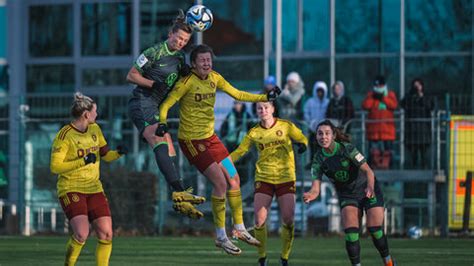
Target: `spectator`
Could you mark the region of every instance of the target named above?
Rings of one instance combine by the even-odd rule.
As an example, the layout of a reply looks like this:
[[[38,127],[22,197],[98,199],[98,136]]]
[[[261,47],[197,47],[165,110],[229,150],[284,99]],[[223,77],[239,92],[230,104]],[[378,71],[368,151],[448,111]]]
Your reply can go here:
[[[368,112],[368,120],[366,123],[367,138],[369,142],[370,158],[369,162],[373,168],[384,169],[388,169],[391,163],[392,151],[392,146],[396,136],[396,132],[394,120],[394,112],[398,104],[396,96],[392,90],[388,90],[384,77],[380,75],[375,78],[373,85],[373,88],[367,95],[362,104],[362,108]]]
[[[412,167],[417,167],[426,168],[427,164],[426,152],[431,142],[431,113],[434,109],[434,103],[433,99],[425,96],[424,93],[424,84],[422,80],[416,77],[411,83],[411,88],[408,95],[403,98],[401,102],[401,106],[405,111],[405,141],[404,143],[411,156]]]
[[[304,107],[304,119],[309,127],[310,133],[309,139],[310,143],[311,159],[316,149],[315,142],[315,137],[316,127],[319,122],[325,118],[326,112],[328,107],[329,101],[327,97],[327,86],[325,82],[321,81],[316,81],[313,87],[313,94],[311,98],[307,101]],[[310,168],[312,164],[308,164],[306,168]]]
[[[290,120],[294,122],[301,117],[301,100],[305,93],[304,84],[300,76],[297,72],[290,72],[287,76],[287,82],[281,94],[277,100],[278,111],[281,118]]]
[[[273,76],[271,75],[264,79],[264,85],[263,89],[261,93],[265,94],[272,90],[276,85],[276,78]],[[256,104],[258,104],[254,102],[253,104],[252,102],[252,113],[254,117],[257,117]],[[277,106],[275,104],[275,110],[273,114],[274,117],[279,117],[278,112]]]
[[[231,151],[235,150],[243,138],[246,134],[248,130],[248,125],[251,120],[251,116],[246,110],[246,105],[242,102],[238,101],[234,101],[233,107],[226,117],[220,129],[221,137],[226,147]]]
[[[326,113],[326,118],[331,119],[334,124],[338,127],[344,128],[346,133],[348,133],[350,129],[348,123],[350,119],[354,118],[354,109],[352,101],[348,96],[345,96],[345,89],[343,81],[336,81],[332,87],[332,97],[329,102]]]

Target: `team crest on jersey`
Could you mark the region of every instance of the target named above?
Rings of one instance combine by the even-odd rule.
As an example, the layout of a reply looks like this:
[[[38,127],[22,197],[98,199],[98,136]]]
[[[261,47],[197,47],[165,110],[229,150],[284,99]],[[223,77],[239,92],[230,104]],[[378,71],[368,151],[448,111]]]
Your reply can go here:
[[[197,147],[199,151],[204,152],[206,149],[205,145],[203,144],[198,144]]]
[[[216,86],[216,85],[212,80],[210,83],[210,87],[214,89]]]
[[[76,194],[72,194],[71,196],[71,200],[74,202],[79,202],[80,199],[78,195]]]
[[[96,141],[97,139],[97,137],[94,133],[92,136],[93,141]]]
[[[259,182],[255,182],[255,189],[259,189],[261,186],[261,182],[257,181]]]
[[[284,133],[280,130],[277,130],[276,133],[277,136],[282,136],[283,134]]]

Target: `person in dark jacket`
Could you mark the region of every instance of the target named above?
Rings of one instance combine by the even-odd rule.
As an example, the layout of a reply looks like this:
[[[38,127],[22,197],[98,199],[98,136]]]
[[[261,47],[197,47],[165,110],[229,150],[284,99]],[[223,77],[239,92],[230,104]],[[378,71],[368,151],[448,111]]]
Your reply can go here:
[[[433,98],[424,95],[424,82],[418,78],[414,78],[411,83],[411,88],[408,95],[403,98],[401,102],[401,108],[403,108],[405,112],[405,131],[404,136],[405,140],[404,143],[411,156],[412,167],[417,167],[426,168],[428,160],[427,155],[427,150],[431,142],[431,113],[434,109],[435,106]]]
[[[344,128],[346,133],[348,133],[350,128],[346,123],[351,119],[354,118],[354,109],[352,101],[349,97],[345,95],[345,89],[343,81],[336,81],[332,86],[332,97],[330,100],[326,113],[326,118],[330,119],[336,123],[337,121],[336,126]]]

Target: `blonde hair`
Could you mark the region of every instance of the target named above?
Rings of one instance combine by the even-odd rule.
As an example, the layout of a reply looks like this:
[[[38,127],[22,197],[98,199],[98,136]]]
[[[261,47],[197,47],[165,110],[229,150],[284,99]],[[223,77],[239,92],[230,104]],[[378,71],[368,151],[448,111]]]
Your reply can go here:
[[[71,113],[72,117],[76,119],[81,117],[82,115],[85,111],[90,111],[92,110],[95,103],[90,97],[84,95],[80,92],[76,92],[74,95],[74,100],[71,107]]]

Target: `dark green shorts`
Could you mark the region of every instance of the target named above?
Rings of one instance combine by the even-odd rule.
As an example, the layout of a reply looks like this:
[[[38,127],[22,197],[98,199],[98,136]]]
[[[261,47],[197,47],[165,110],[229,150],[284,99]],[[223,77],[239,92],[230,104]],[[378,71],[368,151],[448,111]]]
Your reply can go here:
[[[157,102],[151,97],[146,97],[139,95],[135,95],[129,100],[128,105],[128,110],[129,116],[132,121],[140,133],[140,136],[142,136],[144,130],[147,126],[155,124],[159,122],[159,106]]]
[[[351,193],[339,193],[339,199],[340,207],[341,209],[347,206],[354,206],[362,210],[367,210],[374,207],[384,207],[384,203],[383,194],[376,179],[374,186],[375,197],[369,199],[369,198],[365,197],[365,191],[364,193],[365,186],[361,187],[355,191]]]

